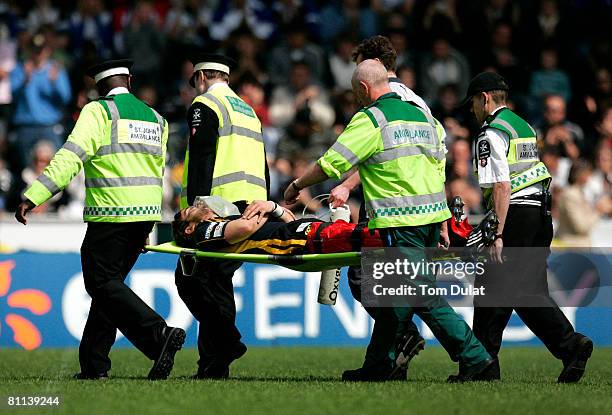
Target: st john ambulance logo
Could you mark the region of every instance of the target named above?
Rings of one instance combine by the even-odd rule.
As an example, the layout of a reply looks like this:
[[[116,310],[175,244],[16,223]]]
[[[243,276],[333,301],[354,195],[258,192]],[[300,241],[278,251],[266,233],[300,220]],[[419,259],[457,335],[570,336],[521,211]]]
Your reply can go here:
[[[490,145],[490,144],[486,139],[481,141],[478,144],[477,154],[480,161],[480,165],[481,167],[485,167],[486,166],[488,162],[488,158],[490,157],[491,152]]]

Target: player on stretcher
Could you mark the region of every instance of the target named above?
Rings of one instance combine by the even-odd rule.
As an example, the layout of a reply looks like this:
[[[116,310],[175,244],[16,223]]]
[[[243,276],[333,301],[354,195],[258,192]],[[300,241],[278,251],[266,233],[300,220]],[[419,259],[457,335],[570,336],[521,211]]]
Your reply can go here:
[[[195,248],[199,250],[231,253],[292,255],[349,252],[359,252],[362,248],[383,247],[378,231],[369,229],[363,224],[348,223],[342,220],[334,222],[325,222],[315,218],[296,219],[292,212],[271,201],[253,201],[241,216],[237,209],[232,209],[232,204],[219,198],[207,197],[209,202],[183,209],[176,214],[172,223],[173,233],[176,244],[182,247]],[[469,225],[463,213],[463,202],[456,196],[450,206],[453,214],[450,220],[449,231],[453,246],[468,246],[481,247],[489,245],[489,239],[494,238],[497,221],[496,216],[489,214],[476,229]]]

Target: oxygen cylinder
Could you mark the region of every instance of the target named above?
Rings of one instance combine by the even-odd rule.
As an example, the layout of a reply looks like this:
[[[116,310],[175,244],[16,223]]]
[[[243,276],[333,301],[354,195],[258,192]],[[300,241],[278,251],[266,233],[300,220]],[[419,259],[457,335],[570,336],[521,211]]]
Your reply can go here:
[[[341,273],[341,268],[326,270],[321,273],[321,277],[318,296],[318,303],[326,305],[335,305],[338,293],[338,289]],[[350,207],[346,204],[337,208],[333,208],[330,204],[331,217],[331,221],[334,222],[338,220],[343,220],[350,223]]]

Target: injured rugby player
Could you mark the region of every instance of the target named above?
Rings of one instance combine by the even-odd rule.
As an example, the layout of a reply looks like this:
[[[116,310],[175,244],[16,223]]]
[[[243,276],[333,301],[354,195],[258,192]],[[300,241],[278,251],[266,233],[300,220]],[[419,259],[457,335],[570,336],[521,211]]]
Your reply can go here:
[[[341,220],[334,222],[325,222],[315,218],[296,219],[292,212],[271,201],[254,201],[247,208],[243,214],[221,217],[208,207],[200,206],[193,206],[183,209],[176,214],[172,223],[173,233],[176,244],[183,247],[196,248],[203,251],[213,251],[233,253],[292,255],[359,251],[363,248],[382,247],[382,242],[378,231],[370,231],[365,225],[348,223]]]

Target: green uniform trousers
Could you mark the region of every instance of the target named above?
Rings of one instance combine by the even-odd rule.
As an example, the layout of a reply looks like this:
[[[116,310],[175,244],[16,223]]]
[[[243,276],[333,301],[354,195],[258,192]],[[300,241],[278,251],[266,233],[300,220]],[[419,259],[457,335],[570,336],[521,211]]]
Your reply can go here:
[[[373,364],[380,364],[382,359],[388,362],[394,354],[393,349],[397,333],[413,313],[420,317],[431,330],[436,338],[445,349],[453,361],[459,361],[461,367],[471,367],[491,358],[490,356],[465,322],[441,296],[433,296],[419,296],[417,300],[419,306],[411,307],[392,307],[380,308],[380,313],[377,317],[377,329],[373,332],[371,341],[366,353],[365,366]],[[424,249],[414,249],[419,248],[436,247],[439,240],[440,223],[419,226],[381,229],[380,230],[385,246],[398,248],[409,260],[418,262],[426,259],[426,253]],[[424,273],[416,276],[410,283],[417,286],[425,284],[431,287],[435,286],[435,276]]]

